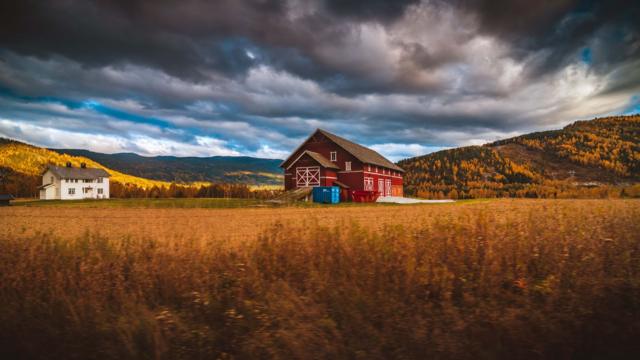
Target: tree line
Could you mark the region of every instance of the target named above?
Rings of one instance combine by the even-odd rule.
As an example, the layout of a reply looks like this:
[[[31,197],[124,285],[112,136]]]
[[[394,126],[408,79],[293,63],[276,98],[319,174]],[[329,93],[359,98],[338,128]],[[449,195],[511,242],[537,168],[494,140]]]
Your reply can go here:
[[[282,190],[254,189],[245,184],[221,183],[214,183],[197,185],[181,184],[172,183],[168,186],[161,186],[143,187],[136,184],[110,181],[110,196],[114,198],[244,198],[267,199],[272,198],[280,194]],[[0,194],[9,194],[21,198],[39,198],[39,188],[43,179],[39,176],[21,174],[8,168],[0,167]]]

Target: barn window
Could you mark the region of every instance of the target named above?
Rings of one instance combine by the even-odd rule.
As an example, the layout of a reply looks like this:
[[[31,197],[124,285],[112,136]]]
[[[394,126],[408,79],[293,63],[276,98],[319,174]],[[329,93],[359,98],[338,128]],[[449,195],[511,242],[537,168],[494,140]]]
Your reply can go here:
[[[337,153],[336,151],[332,151],[331,153],[330,151],[330,157],[331,161],[337,161]]]
[[[364,190],[367,191],[373,191],[373,178],[371,177],[364,177]]]
[[[69,188],[68,190],[68,194],[71,195],[75,195],[75,188]]]
[[[367,165],[367,171],[369,171],[370,173],[371,169],[371,165]]]
[[[97,191],[98,194],[103,194],[103,189],[102,188],[98,188]]]
[[[97,179],[97,183],[103,183],[103,177],[102,179],[101,177]]]
[[[351,171],[351,162],[345,162],[345,171]]]

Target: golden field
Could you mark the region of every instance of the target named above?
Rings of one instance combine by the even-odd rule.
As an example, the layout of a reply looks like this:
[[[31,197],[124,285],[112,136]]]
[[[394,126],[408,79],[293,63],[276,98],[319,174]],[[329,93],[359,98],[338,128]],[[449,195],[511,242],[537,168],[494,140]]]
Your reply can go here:
[[[479,359],[512,358],[635,358],[640,352],[640,200],[499,200],[484,202],[440,205],[241,209],[187,209],[39,207],[0,208],[0,358],[129,359],[359,358],[364,359],[405,358]]]

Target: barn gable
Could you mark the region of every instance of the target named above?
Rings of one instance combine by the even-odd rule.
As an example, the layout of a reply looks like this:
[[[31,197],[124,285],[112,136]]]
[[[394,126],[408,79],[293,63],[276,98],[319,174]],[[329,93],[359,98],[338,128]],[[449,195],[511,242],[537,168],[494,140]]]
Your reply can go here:
[[[401,172],[404,172],[404,170],[375,151],[322,129],[318,129],[308,137],[287,159],[282,162],[280,166],[283,167],[288,164],[290,165],[291,160],[294,160],[296,155],[300,153],[300,150],[304,149],[310,144],[319,143],[328,140],[335,144],[359,161],[364,164],[370,164]]]
[[[332,162],[320,154],[312,151],[306,150],[300,156],[290,163],[290,165],[285,169],[289,169],[300,160],[306,156],[318,163],[320,165],[326,168],[339,170],[340,168]]]

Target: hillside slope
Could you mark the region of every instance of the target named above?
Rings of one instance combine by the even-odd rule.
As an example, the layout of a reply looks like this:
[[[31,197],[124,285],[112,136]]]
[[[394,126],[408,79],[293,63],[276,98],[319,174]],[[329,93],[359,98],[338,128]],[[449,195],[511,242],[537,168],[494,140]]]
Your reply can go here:
[[[39,176],[45,167],[49,164],[64,166],[67,162],[71,162],[73,166],[79,167],[81,163],[86,163],[88,167],[104,169],[112,175],[111,180],[123,184],[132,184],[139,187],[148,188],[155,186],[170,186],[169,182],[151,180],[129,175],[123,173],[109,168],[97,162],[85,157],[62,154],[47,149],[41,148],[12,140],[0,138],[0,176],[5,182],[9,179],[17,179],[22,177],[25,182],[39,181]]]
[[[423,156],[402,160],[398,164],[406,170],[405,181],[405,193],[428,197],[471,197],[516,196],[547,197],[573,191],[577,188],[607,185],[626,185],[640,182],[640,115],[602,118],[589,121],[579,121],[559,130],[534,133],[499,141],[481,146],[473,146],[441,151]]]
[[[178,182],[213,182],[240,183],[260,185],[280,185],[282,181],[281,169],[278,167],[282,160],[245,157],[217,156],[213,157],[182,157],[166,156],[146,157],[131,153],[104,154],[85,150],[65,149],[50,149],[58,153],[88,158],[115,170],[132,175],[155,180]]]

